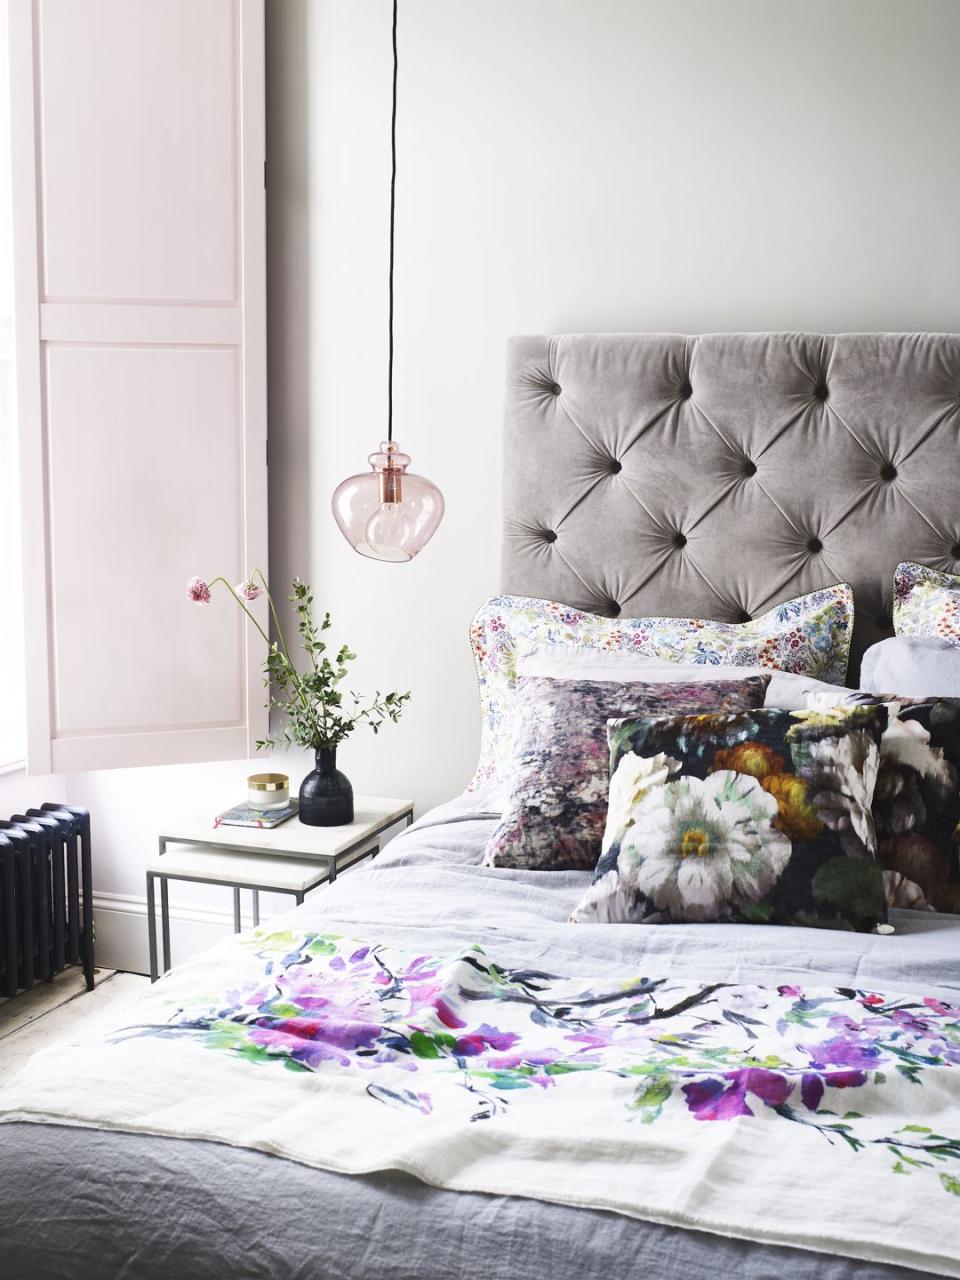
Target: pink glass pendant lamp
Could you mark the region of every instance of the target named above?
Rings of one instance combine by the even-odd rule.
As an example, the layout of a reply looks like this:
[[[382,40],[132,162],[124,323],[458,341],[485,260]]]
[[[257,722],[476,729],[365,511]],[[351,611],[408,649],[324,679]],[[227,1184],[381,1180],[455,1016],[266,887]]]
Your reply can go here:
[[[335,491],[332,500],[334,515],[341,530],[354,549],[364,556],[389,562],[409,561],[423,548],[437,528],[444,512],[444,501],[439,489],[425,477],[407,473],[410,457],[402,452],[393,440],[381,442],[380,451],[369,455],[371,471],[350,477],[342,482]]]
[[[332,497],[333,514],[342,533],[356,551],[369,558],[396,563],[410,561],[424,547],[438,527],[444,512],[444,501],[439,489],[426,478],[406,471],[411,460],[393,439],[394,282],[397,86],[397,24],[398,2],[393,0],[393,94],[392,98],[389,260],[389,323],[387,440],[381,443],[380,450],[368,456],[371,471],[349,477],[338,486]]]

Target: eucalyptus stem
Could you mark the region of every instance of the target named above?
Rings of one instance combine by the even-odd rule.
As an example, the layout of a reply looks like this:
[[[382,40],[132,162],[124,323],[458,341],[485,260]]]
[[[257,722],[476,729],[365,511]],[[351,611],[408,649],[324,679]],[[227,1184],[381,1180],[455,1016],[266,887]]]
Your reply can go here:
[[[280,641],[280,646],[287,661],[291,662],[284,635],[268,584],[261,570],[258,568],[254,572],[260,579],[267,599],[278,637]]]
[[[257,568],[254,572],[260,579],[266,596],[279,640],[281,649],[295,683],[302,703],[305,709],[310,705],[304,691],[297,671],[290,658],[283,631],[272,597],[267,581],[261,570]]]
[[[208,585],[212,586],[218,582],[223,584],[266,642],[269,648],[272,643],[268,635],[263,629],[258,620],[247,607],[243,600],[232,585],[222,576],[218,576],[210,580]],[[289,657],[284,643],[283,653],[298,694],[305,709],[309,708],[309,703],[297,672]],[[266,595],[276,618],[276,614],[269,591],[265,584]]]

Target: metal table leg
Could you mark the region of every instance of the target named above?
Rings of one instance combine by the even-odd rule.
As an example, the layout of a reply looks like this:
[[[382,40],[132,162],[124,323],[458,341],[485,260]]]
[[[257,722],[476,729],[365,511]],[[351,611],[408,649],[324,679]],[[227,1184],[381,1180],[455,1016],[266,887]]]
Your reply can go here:
[[[234,933],[241,933],[241,910],[240,889],[234,886],[233,894]]]
[[[156,931],[154,874],[147,871],[147,907],[150,975],[151,983],[156,982],[158,977],[157,962],[157,944]]]
[[[160,876],[161,900],[161,918],[163,961],[163,973],[169,972],[171,966],[171,955],[168,886],[168,880],[167,876]]]
[[[252,890],[252,903],[253,923],[255,927],[259,925],[260,921],[259,896],[259,890]]]

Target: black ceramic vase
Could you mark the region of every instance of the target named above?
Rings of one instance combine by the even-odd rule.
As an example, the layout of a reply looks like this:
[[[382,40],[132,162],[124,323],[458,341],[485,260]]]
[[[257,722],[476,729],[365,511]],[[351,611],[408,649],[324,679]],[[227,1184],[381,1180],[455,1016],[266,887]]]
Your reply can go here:
[[[327,827],[349,824],[354,818],[353,788],[347,777],[336,768],[336,747],[317,750],[315,758],[316,766],[303,780],[299,793],[299,821],[306,825]]]

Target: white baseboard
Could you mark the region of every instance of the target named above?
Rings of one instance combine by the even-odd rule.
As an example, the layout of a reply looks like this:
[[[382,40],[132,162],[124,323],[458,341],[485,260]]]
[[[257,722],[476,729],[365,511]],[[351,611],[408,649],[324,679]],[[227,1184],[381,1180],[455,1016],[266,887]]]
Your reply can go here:
[[[138,896],[103,892],[94,895],[95,943],[95,958],[97,966],[136,973],[149,974],[149,953],[146,898]],[[183,906],[170,909],[171,957],[175,964],[206,949],[233,931],[233,911],[197,909]],[[245,913],[242,918],[243,928],[252,927],[252,917]],[[159,901],[157,907],[158,950],[160,945]]]

